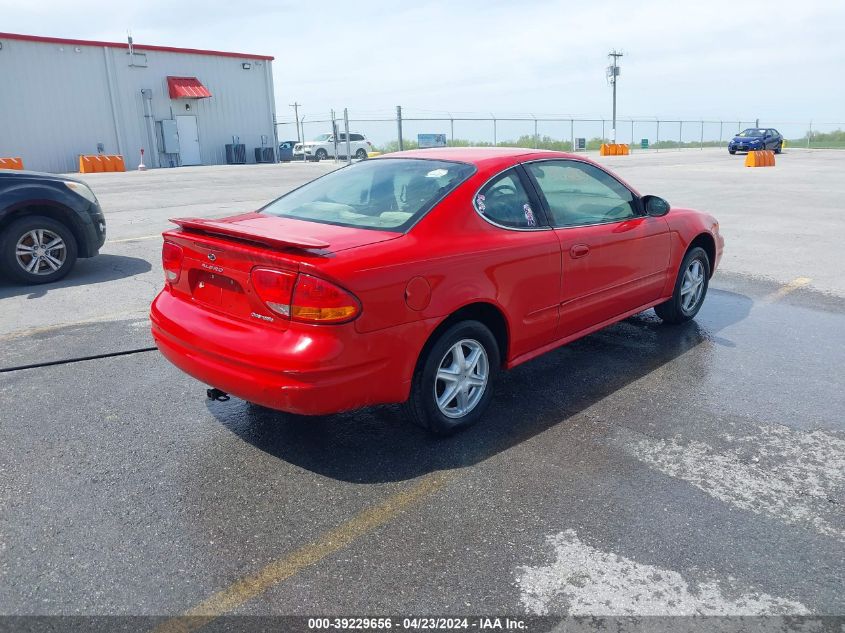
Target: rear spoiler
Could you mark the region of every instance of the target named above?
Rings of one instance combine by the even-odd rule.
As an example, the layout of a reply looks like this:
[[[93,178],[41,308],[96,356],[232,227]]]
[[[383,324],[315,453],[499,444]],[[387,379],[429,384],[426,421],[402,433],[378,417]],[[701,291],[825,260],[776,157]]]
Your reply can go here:
[[[169,221],[188,231],[198,231],[208,234],[225,236],[255,242],[276,248],[325,249],[329,247],[329,243],[311,237],[292,235],[287,235],[283,237],[272,237],[242,224],[231,223],[208,219],[196,218],[176,218]]]

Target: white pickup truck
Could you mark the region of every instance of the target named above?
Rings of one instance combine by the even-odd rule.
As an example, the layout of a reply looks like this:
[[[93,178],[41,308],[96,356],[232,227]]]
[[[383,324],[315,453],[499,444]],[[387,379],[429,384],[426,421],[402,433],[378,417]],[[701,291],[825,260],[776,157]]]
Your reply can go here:
[[[346,157],[346,133],[339,133],[337,140],[337,156],[335,156],[335,139],[333,134],[322,134],[316,137],[311,141],[295,144],[293,158],[302,160],[304,155],[305,159],[321,161],[330,158]],[[373,146],[362,133],[349,133],[350,155],[354,158],[361,160],[366,159]]]

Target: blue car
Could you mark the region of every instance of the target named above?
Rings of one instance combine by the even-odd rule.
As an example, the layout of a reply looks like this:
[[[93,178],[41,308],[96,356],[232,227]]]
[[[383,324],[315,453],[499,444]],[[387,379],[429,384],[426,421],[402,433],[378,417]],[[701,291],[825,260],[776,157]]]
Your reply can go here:
[[[728,144],[728,151],[732,155],[738,152],[746,152],[756,150],[773,150],[777,154],[781,153],[783,142],[783,137],[776,129],[768,128],[748,128],[736,135]]]

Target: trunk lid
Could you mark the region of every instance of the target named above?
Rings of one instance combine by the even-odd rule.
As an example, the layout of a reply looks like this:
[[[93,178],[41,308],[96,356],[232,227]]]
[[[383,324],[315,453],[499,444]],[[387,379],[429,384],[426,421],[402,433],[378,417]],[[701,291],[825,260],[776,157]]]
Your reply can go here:
[[[181,218],[170,220],[180,227],[164,233],[165,240],[179,245],[183,252],[182,269],[178,281],[171,286],[174,294],[212,311],[252,322],[260,321],[279,329],[286,329],[290,321],[269,310],[252,287],[250,275],[253,268],[264,267],[289,272],[294,276],[300,269],[300,263],[307,262],[311,271],[315,266],[319,275],[319,263],[329,255],[367,245],[399,238],[402,233],[331,225],[253,213],[217,220],[194,218]]]

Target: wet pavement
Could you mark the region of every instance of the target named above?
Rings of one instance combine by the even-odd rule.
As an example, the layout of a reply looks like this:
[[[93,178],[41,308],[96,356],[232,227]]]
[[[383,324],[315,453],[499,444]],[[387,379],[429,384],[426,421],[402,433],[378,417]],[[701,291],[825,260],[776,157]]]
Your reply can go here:
[[[841,259],[841,250],[827,243],[842,227],[808,223],[792,257],[777,252],[782,236],[754,231],[749,209],[697,184],[702,169],[729,170],[707,154],[647,155],[619,169],[632,183],[675,200],[682,190],[726,206],[727,257],[695,322],[664,327],[650,310],[501,375],[491,410],[480,425],[450,439],[434,439],[405,421],[395,405],[315,419],[278,413],[238,401],[208,402],[202,385],[175,369],[151,348],[145,307],[161,284],[156,233],[192,198],[189,190],[168,199],[169,174],[163,174],[156,204],[142,214],[122,179],[97,184],[116,212],[111,241],[99,258],[86,261],[67,280],[48,287],[0,287],[0,614],[123,615],[425,614],[708,615],[845,615],[845,338],[845,295],[827,263]],[[226,209],[257,204],[231,184],[232,170],[189,177],[196,191],[215,179]],[[330,166],[297,166],[272,186],[282,191]],[[275,166],[247,173],[262,195]],[[812,156],[794,169],[822,169]],[[789,227],[784,204],[771,217]]]
[[[716,278],[696,322],[665,327],[648,311],[502,375],[491,411],[481,425],[449,440],[434,440],[403,420],[396,406],[334,416],[306,418],[275,413],[239,401],[207,402],[202,387],[150,351],[0,374],[0,394],[7,414],[0,429],[0,535],[0,602],[8,614],[180,614],[247,576],[277,564],[373,509],[432,477],[442,478],[421,498],[368,529],[356,530],[341,548],[269,581],[262,592],[239,597],[231,614],[493,613],[642,614],[659,613],[759,614],[843,614],[845,575],[845,391],[841,372],[845,301],[808,291],[773,299],[777,286],[728,275]],[[118,321],[41,333],[37,348],[71,338],[80,346],[119,331],[143,331],[142,322]],[[34,338],[23,336],[5,350],[34,345]]]

